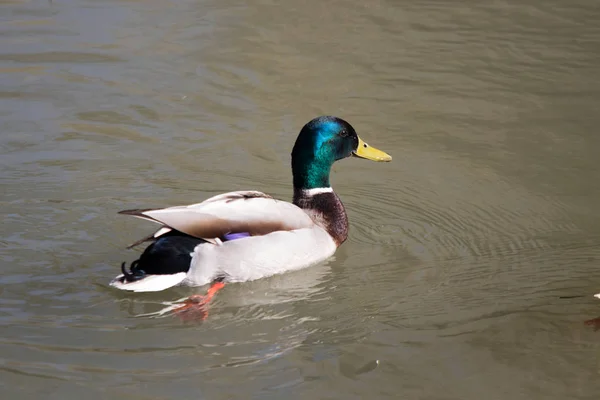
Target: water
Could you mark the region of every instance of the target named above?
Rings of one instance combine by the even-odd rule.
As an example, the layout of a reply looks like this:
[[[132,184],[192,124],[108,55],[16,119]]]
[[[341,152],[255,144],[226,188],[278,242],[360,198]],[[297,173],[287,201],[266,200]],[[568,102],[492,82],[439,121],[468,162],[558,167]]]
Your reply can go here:
[[[590,295],[600,291],[599,122],[600,8],[596,1],[498,1],[348,2],[134,1],[1,1],[0,6],[0,152],[2,224],[0,290],[0,378],[2,398],[260,398],[553,399],[597,399],[600,334],[582,322],[600,315],[600,305]],[[189,204],[227,190],[254,189],[291,199],[289,153],[301,125],[320,114],[333,114],[349,120],[365,140],[395,156],[392,163],[381,164],[352,159],[334,165],[332,183],[347,207],[351,223],[350,237],[329,263],[299,272],[226,287],[217,297],[205,323],[186,323],[172,316],[155,317],[165,304],[206,288],[180,288],[153,294],[126,294],[107,287],[121,262],[137,256],[123,247],[154,229],[154,225],[115,214],[121,209]]]

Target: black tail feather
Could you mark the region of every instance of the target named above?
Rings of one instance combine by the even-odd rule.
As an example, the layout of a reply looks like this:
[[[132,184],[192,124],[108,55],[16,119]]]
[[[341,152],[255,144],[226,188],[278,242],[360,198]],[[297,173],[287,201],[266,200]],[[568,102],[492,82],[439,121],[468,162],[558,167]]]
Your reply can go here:
[[[139,264],[139,260],[134,260],[131,264],[129,273],[126,268],[126,262],[123,262],[121,266],[121,270],[124,276],[124,282],[129,283],[137,281],[142,279],[146,275],[144,271],[137,268],[138,264]]]
[[[175,231],[158,238],[145,249],[138,260],[132,262],[128,272],[124,262],[121,267],[125,282],[134,282],[143,278],[147,275],[168,275],[183,272],[188,272],[192,258],[191,254],[197,246],[206,241]]]

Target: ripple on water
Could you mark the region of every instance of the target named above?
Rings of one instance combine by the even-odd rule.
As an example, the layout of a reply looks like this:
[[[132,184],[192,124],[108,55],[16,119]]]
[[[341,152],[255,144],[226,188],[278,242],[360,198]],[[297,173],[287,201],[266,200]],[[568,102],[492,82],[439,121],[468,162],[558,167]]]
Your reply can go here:
[[[507,182],[491,171],[466,170],[460,165],[445,165],[449,160],[432,159],[427,160],[402,160],[410,167],[411,162],[431,170],[427,163],[438,163],[437,176],[429,176],[426,172],[404,174],[402,184],[387,186],[385,191],[378,190],[373,184],[354,187],[351,193],[345,194],[343,198],[351,216],[351,227],[354,232],[349,240],[392,246],[401,246],[428,259],[471,256],[501,256],[527,249],[552,248],[552,232],[577,234],[579,230],[567,217],[562,204],[532,193],[513,182]],[[465,197],[464,191],[472,192]]]
[[[36,64],[43,63],[109,63],[125,61],[121,57],[106,54],[83,52],[57,52],[25,53],[4,53],[0,54],[0,61],[10,61],[20,63],[32,63]]]
[[[179,288],[160,293],[144,294],[114,293],[116,300],[107,301],[103,293],[112,289],[90,292],[85,286],[64,286],[64,282],[86,282],[85,270],[81,269],[59,276],[40,276],[35,279],[28,279],[28,303],[19,302],[20,291],[18,283],[4,286],[0,307],[11,323],[0,342],[0,349],[3,353],[3,370],[11,374],[77,382],[85,382],[92,379],[120,386],[136,375],[146,382],[193,377],[200,373],[222,368],[233,368],[264,362],[287,353],[300,345],[315,330],[309,323],[319,318],[297,314],[296,307],[303,302],[318,303],[328,299],[324,291],[330,271],[326,264],[300,272],[282,275],[242,285],[228,285],[211,305],[210,319],[203,323],[199,321],[186,322],[171,314],[166,318],[160,318],[160,310],[171,304],[173,299],[191,293],[202,293],[206,288]],[[74,315],[71,305],[75,302],[87,305]],[[105,314],[116,314],[121,317],[106,319]],[[65,329],[77,334],[64,335]]]

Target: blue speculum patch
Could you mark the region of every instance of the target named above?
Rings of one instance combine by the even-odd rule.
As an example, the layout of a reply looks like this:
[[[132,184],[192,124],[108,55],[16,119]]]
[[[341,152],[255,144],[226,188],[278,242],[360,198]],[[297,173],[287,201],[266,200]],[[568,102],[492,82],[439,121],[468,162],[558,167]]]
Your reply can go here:
[[[246,237],[248,237],[251,235],[247,232],[241,232],[239,233],[233,233],[225,234],[223,237],[223,241],[229,241],[239,239]]]

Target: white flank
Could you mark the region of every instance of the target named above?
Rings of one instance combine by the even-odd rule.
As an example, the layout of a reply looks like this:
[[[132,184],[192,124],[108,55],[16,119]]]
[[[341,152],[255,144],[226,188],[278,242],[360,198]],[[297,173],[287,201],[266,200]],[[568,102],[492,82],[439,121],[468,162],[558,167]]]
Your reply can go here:
[[[114,280],[110,282],[110,286],[123,290],[137,292],[152,292],[164,290],[180,283],[186,278],[187,274],[188,273],[182,272],[169,275],[148,275],[141,279],[140,280],[128,283],[124,283],[119,280],[124,276],[122,275],[117,276]]]
[[[593,296],[600,299],[600,293],[596,294]]]
[[[221,246],[215,246],[208,244],[201,244],[196,247],[193,255],[187,283],[194,286],[200,286],[210,283],[217,276],[222,275],[227,276],[227,282],[246,282],[282,273],[301,269],[323,261],[334,254],[337,247],[334,241],[325,230],[317,226],[311,228],[299,229],[291,231],[277,231],[269,234],[224,242]]]
[[[313,196],[318,194],[327,193],[333,193],[333,189],[330,187],[320,187],[322,188],[303,189],[302,192],[305,196]]]

